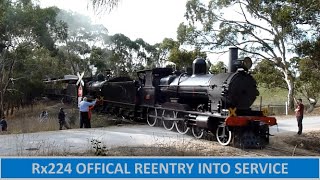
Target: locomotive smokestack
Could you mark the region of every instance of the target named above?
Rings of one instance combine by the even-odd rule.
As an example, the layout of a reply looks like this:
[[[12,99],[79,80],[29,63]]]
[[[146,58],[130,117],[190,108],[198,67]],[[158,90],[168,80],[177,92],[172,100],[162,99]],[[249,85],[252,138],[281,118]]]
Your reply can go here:
[[[229,48],[229,62],[228,69],[228,73],[236,72],[236,67],[234,66],[235,62],[238,58],[238,48],[236,47],[233,47]]]

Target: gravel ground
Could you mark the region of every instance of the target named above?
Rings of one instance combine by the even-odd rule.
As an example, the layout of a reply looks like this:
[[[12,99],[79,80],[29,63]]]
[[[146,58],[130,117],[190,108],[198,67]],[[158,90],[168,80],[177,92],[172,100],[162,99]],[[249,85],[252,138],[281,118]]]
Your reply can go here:
[[[311,116],[305,116],[303,124],[304,124],[304,133],[300,136],[296,135],[297,123],[294,116],[280,116],[276,117],[278,122],[278,127],[272,127],[271,133],[275,135],[270,137],[270,143],[265,149],[241,149],[229,146],[221,146],[216,141],[200,140],[195,140],[185,143],[175,144],[175,146],[166,146],[162,145],[143,147],[119,147],[110,149],[104,153],[110,156],[158,156],[169,156],[173,155],[184,156],[320,156],[320,116],[316,115]]]
[[[229,146],[221,146],[216,141],[202,140],[196,139],[189,135],[181,135],[172,131],[167,131],[162,128],[152,127],[145,125],[132,125],[114,126],[102,128],[82,129],[75,129],[59,131],[54,131],[0,136],[0,140],[3,144],[0,148],[0,156],[5,156],[9,155],[18,156],[90,156],[98,155],[115,156],[246,156],[250,157],[255,156],[320,156],[320,120],[320,116],[307,116],[304,120],[304,134],[300,136],[296,136],[296,121],[294,117],[290,116],[283,117],[277,117],[278,121],[278,127],[272,127],[270,132],[275,135],[270,138],[270,143],[265,149],[242,149]],[[99,150],[92,148],[93,144],[89,141],[93,139],[98,140],[102,143],[95,143],[101,147],[107,147]]]

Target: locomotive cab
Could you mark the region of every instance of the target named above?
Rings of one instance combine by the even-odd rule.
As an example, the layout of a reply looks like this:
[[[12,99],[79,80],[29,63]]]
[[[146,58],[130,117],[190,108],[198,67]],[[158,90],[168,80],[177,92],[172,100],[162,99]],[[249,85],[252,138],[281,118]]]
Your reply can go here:
[[[139,93],[143,103],[141,104],[148,105],[160,104],[164,102],[165,102],[165,98],[161,95],[159,86],[161,78],[166,77],[170,77],[173,73],[173,69],[171,68],[155,68],[151,70],[147,70],[139,71],[137,72],[138,78],[142,88],[141,89]]]

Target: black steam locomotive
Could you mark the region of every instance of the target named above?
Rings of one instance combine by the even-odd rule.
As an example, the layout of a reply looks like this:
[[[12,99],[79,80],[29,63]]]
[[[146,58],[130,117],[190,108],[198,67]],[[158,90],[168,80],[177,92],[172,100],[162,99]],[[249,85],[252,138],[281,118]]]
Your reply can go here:
[[[90,81],[85,84],[85,96],[100,97],[100,107],[101,111],[130,118],[136,120],[144,120],[151,126],[162,124],[165,129],[170,130],[176,129],[180,134],[192,133],[194,137],[201,138],[209,132],[215,135],[218,142],[222,145],[229,145],[232,141],[235,146],[246,147],[262,147],[269,143],[269,126],[276,125],[276,118],[265,116],[262,111],[254,111],[250,108],[259,93],[257,89],[256,82],[248,72],[252,64],[251,58],[238,59],[238,48],[230,48],[229,68],[227,72],[216,74],[208,74],[207,65],[206,60],[199,58],[193,61],[193,65],[192,72],[183,73],[173,72],[173,68],[156,68],[137,72],[138,77],[136,80],[125,77],[119,77],[107,79],[100,74],[97,81]]]

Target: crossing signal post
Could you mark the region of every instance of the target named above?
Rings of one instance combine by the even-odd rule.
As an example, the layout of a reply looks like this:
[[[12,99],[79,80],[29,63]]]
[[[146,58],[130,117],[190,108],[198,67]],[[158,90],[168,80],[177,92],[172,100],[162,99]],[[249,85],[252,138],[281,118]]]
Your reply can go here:
[[[84,81],[82,80],[84,75],[84,72],[81,73],[81,74],[78,72],[77,71],[78,80],[76,84],[78,87],[78,94],[77,92],[78,96],[78,106],[81,101],[83,96],[83,91]]]

